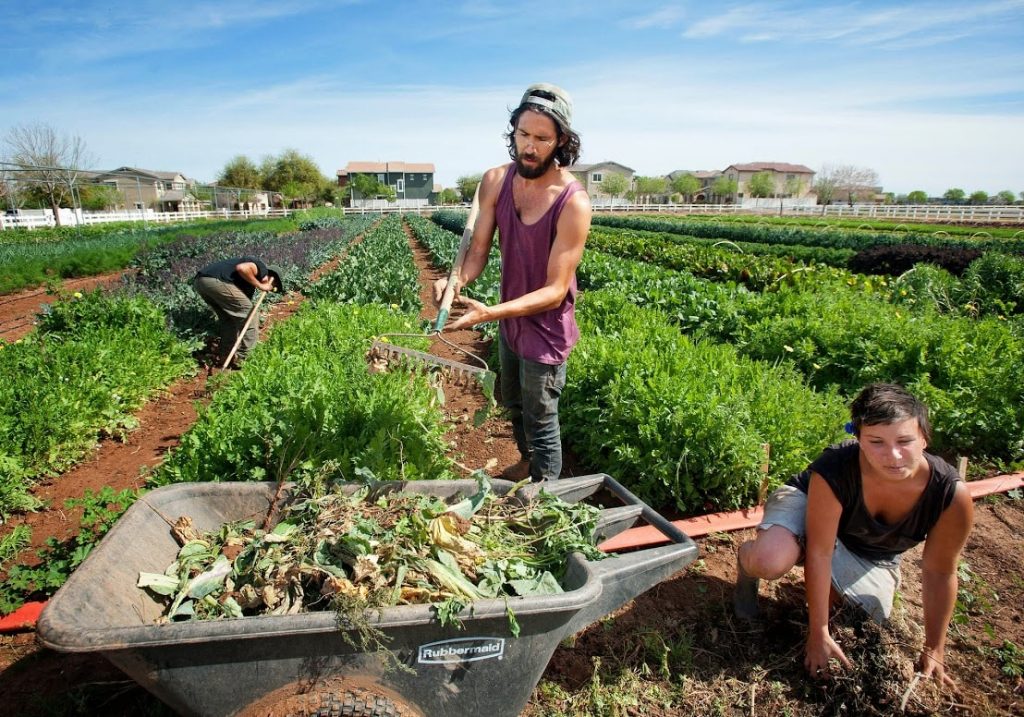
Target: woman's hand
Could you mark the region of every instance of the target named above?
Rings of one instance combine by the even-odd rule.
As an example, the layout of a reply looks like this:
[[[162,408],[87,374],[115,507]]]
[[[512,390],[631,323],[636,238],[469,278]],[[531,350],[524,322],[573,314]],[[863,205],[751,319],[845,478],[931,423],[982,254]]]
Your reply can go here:
[[[446,278],[439,278],[434,281],[433,286],[433,300],[436,307],[440,306],[446,287],[447,289],[448,279]],[[458,287],[456,283],[456,292]]]
[[[853,669],[852,663],[847,657],[841,648],[828,633],[822,637],[814,638],[809,637],[806,645],[804,665],[810,674],[817,679],[828,677],[830,673],[830,660],[835,659],[848,669]]]

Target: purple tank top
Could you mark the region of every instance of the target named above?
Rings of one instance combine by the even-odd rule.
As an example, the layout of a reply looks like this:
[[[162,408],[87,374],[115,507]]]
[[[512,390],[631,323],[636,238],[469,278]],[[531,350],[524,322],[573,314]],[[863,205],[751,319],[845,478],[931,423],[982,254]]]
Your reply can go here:
[[[515,211],[511,184],[516,172],[514,164],[509,166],[496,204],[496,221],[499,232],[499,244],[502,260],[501,285],[501,301],[508,301],[544,287],[547,277],[547,269],[550,250],[555,238],[558,219],[565,204],[573,194],[584,189],[579,182],[574,181],[565,188],[550,208],[536,223],[528,225],[523,223]],[[504,319],[499,322],[501,335],[511,350],[521,357],[536,362],[551,365],[563,364],[580,336],[574,312],[577,284],[574,274],[565,298],[558,307],[534,315]]]

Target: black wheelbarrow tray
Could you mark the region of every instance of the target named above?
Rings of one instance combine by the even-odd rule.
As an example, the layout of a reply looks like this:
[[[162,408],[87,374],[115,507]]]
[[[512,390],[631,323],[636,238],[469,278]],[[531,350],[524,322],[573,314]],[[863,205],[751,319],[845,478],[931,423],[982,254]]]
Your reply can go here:
[[[140,572],[160,572],[175,559],[179,547],[165,521],[187,514],[199,530],[215,530],[225,523],[266,514],[278,488],[274,483],[194,483],[169,486],[148,492],[128,510],[49,603],[38,621],[38,638],[51,649],[70,652],[99,652],[180,714],[212,716],[243,715],[401,715],[498,717],[520,715],[559,643],[689,565],[699,552],[690,538],[606,474],[598,474],[544,483],[544,487],[569,504],[592,497],[619,504],[601,509],[597,539],[606,540],[642,519],[664,533],[668,544],[591,561],[576,553],[569,555],[561,594],[475,601],[459,615],[463,626],[441,625],[430,605],[403,605],[370,612],[369,623],[389,638],[386,651],[361,649],[359,638],[332,611],[154,624],[164,608],[136,584]],[[447,497],[475,494],[478,485],[472,480],[395,483],[396,489]],[[509,481],[493,480],[491,490],[503,495],[515,486]],[[507,612],[510,608],[522,629],[518,637],[511,637]],[[535,484],[520,489],[526,496],[540,488]]]

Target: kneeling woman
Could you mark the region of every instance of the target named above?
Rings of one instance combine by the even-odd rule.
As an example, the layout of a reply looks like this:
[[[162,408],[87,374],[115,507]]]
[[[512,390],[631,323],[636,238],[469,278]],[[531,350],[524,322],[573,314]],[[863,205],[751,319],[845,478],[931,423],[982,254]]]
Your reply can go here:
[[[972,499],[954,469],[942,459],[925,452],[931,434],[926,407],[903,388],[893,384],[871,384],[850,405],[855,438],[827,449],[803,472],[775,491],[768,499],[756,539],[740,545],[734,607],[738,616],[752,618],[757,612],[758,578],[777,579],[804,560],[809,627],[804,664],[814,676],[827,672],[831,657],[850,668],[850,661],[828,631],[830,605],[844,599],[862,607],[878,623],[888,619],[900,580],[899,561],[902,553],[923,541],[922,580],[925,638],[917,669],[949,686],[954,682],[945,672],[944,656],[946,633],[957,595],[957,562],[973,523]]]

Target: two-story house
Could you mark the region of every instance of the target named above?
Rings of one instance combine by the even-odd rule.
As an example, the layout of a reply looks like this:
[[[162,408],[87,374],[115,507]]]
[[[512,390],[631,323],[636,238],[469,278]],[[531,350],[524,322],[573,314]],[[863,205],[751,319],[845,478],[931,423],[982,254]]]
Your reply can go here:
[[[625,201],[623,195],[634,187],[635,170],[626,166],[613,161],[606,161],[594,164],[576,164],[567,168],[584,187],[591,199],[591,203],[596,206],[609,205],[614,202],[620,203]],[[614,197],[606,191],[603,186],[604,181],[612,174],[619,175],[626,180],[625,189]]]
[[[374,206],[375,198],[362,196],[352,185],[353,178],[360,174],[371,175],[379,182],[395,190],[396,204],[401,207],[417,207],[430,205],[435,202],[434,163],[411,163],[395,161],[383,162],[373,162],[355,161],[348,163],[344,169],[337,170],[337,182],[339,187],[348,189],[349,206]]]
[[[750,195],[749,182],[755,174],[766,172],[772,175],[774,186],[773,197],[798,202],[814,203],[815,199],[812,191],[815,172],[804,165],[778,162],[752,162],[754,163],[732,164],[722,170],[722,175],[737,182],[736,201],[742,204],[755,203],[755,198]]]
[[[116,188],[123,198],[123,207],[134,209],[154,209],[158,211],[197,211],[201,209],[201,203],[190,191],[195,183],[180,173],[148,170],[125,166],[108,172],[97,173],[91,178],[92,182]]]

